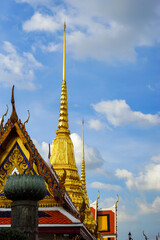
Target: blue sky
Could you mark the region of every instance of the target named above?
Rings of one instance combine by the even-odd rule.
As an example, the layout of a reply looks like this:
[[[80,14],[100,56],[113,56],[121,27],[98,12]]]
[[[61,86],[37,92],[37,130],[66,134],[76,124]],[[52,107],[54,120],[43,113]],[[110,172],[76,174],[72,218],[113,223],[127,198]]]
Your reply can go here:
[[[41,153],[47,161],[48,143],[52,143],[58,124],[59,107],[62,77],[63,24],[66,20],[67,28],[67,81],[69,116],[69,123],[72,139],[74,143],[76,160],[79,170],[81,163],[81,120],[85,119],[85,152],[88,195],[91,201],[95,200],[100,189],[101,196],[99,204],[102,207],[110,207],[115,203],[117,193],[121,197],[118,206],[118,240],[128,240],[128,231],[132,232],[133,239],[143,240],[143,229],[150,239],[155,239],[155,235],[160,231],[160,167],[160,106],[159,102],[160,92],[160,2],[156,0],[137,0],[133,1],[125,0],[66,0],[62,1],[40,0],[2,0],[0,6],[0,114],[5,113],[7,103],[11,111],[10,98],[12,85],[15,84],[16,110],[22,121],[27,120],[27,112],[29,108],[31,116],[30,120],[26,127],[30,135],[34,140]]]

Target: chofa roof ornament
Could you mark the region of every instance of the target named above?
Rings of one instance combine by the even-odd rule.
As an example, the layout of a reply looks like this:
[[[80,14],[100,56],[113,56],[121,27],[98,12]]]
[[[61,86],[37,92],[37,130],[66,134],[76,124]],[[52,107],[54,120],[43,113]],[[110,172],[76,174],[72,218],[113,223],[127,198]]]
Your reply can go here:
[[[9,107],[7,106],[9,105],[6,105],[7,107],[6,113],[2,116],[0,126],[0,131],[1,131],[3,127],[4,117],[7,115]]]
[[[28,109],[28,117],[26,121],[25,121],[23,125],[25,126],[26,122],[27,124],[30,118],[30,113]]]
[[[11,99],[12,107],[12,112],[10,118],[11,122],[14,123],[18,121],[18,118],[15,107],[14,93],[14,86],[13,84],[12,91],[12,95]]]

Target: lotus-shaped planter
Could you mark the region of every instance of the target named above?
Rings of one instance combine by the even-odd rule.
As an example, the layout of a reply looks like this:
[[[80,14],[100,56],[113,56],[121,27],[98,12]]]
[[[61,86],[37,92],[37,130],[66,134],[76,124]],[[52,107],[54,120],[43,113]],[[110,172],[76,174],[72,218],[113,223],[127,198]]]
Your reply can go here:
[[[9,199],[14,201],[19,200],[32,200],[37,201],[43,199],[45,196],[47,191],[45,183],[43,177],[39,175],[30,175],[25,174],[21,175],[12,175],[8,177],[5,185],[4,190],[5,196]]]

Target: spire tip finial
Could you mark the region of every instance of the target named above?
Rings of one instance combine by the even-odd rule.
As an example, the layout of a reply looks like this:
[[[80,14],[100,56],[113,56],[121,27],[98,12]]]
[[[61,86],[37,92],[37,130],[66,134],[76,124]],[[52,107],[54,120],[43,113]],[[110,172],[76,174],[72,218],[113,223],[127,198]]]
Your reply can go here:
[[[61,91],[61,95],[60,108],[59,121],[58,126],[59,130],[57,130],[57,133],[64,132],[68,134],[70,134],[70,131],[67,129],[69,128],[68,121],[68,109],[67,98],[67,94],[66,77],[66,44],[65,31],[66,25],[64,21],[64,38],[63,55],[63,78]]]
[[[15,86],[13,85],[12,90],[12,94],[11,101],[13,107],[14,102],[15,104],[14,95],[14,88]]]

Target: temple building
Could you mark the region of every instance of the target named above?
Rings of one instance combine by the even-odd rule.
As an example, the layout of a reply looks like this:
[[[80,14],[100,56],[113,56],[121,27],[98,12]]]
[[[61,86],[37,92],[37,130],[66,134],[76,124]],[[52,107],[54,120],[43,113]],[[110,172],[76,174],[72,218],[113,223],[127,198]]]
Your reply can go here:
[[[11,227],[11,201],[6,198],[4,194],[4,187],[8,176],[15,174],[26,174],[39,175],[43,176],[47,189],[47,193],[43,200],[39,200],[39,220],[39,240],[52,239],[69,239],[76,240],[80,239],[93,240],[99,239],[108,240],[113,240],[117,239],[117,204],[118,200],[112,209],[98,209],[98,198],[91,206],[87,194],[84,149],[84,121],[82,125],[82,134],[83,144],[81,178],[79,175],[75,160],[73,143],[70,137],[70,133],[68,121],[67,85],[66,82],[66,40],[65,31],[66,27],[64,23],[64,37],[63,60],[63,78],[61,91],[60,108],[58,125],[58,129],[56,132],[56,136],[53,142],[50,160],[51,166],[48,166],[44,159],[40,155],[26,129],[26,124],[28,120],[23,123],[20,120],[16,111],[14,93],[14,87],[13,85],[11,98],[12,110],[11,116],[4,125],[4,118],[7,114],[8,110],[2,117],[0,128],[0,227]]]

